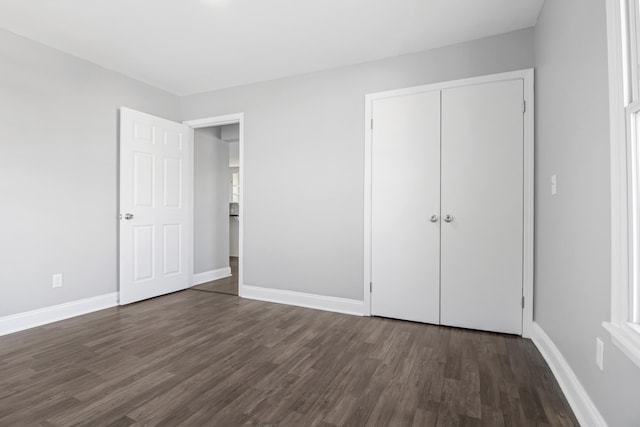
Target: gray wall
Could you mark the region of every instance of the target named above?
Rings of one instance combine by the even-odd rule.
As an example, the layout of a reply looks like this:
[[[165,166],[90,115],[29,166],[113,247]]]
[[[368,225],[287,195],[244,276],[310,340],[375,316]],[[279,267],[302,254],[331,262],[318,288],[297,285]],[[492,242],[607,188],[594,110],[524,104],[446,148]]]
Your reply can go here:
[[[220,140],[220,128],[204,128],[194,130],[194,273],[197,274],[230,266],[229,265],[229,144]]]
[[[228,142],[235,142],[239,141],[239,124],[235,123],[235,124],[224,125],[220,127],[221,129],[221,139]]]
[[[613,346],[601,323],[610,319],[611,268],[610,263],[610,190],[607,55],[605,16],[605,2],[600,0],[546,0],[535,31],[536,88],[536,216],[535,319],[552,339],[572,368],[610,426],[631,426],[640,424],[640,411],[637,388],[640,383],[640,370]],[[605,370],[600,372],[595,363],[596,336],[605,341]],[[549,179],[555,173],[558,179],[558,194],[551,197]]]
[[[245,155],[243,191],[244,197],[244,284],[361,300],[363,296],[363,191],[364,95],[372,92],[533,67],[533,29],[528,29],[416,54],[181,98],[184,120],[240,112],[245,112]]]
[[[3,199],[0,214],[0,316],[17,313],[117,291],[117,187],[118,107],[125,106],[174,120],[180,119],[178,97],[42,45],[0,30],[0,193]],[[51,277],[53,273],[64,273],[64,288],[52,289]]]

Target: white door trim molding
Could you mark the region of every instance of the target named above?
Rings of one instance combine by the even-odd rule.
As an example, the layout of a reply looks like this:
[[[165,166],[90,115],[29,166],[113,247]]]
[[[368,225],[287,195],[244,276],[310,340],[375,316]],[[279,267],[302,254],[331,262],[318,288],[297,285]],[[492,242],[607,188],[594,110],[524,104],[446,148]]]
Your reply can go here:
[[[239,254],[238,277],[239,290],[242,297],[244,253],[243,248],[244,222],[243,220],[245,187],[244,182],[244,112],[185,121],[181,123],[191,127],[189,142],[191,157],[190,162],[192,171],[194,171],[194,157],[193,159],[194,134],[193,129],[206,127],[219,126],[238,123],[239,127],[239,156],[241,189],[239,207]],[[190,286],[194,286],[194,267],[193,244],[191,244],[189,250],[189,282]],[[190,213],[192,218],[194,213],[194,207],[193,203],[194,197],[194,180],[191,178],[190,196]],[[191,221],[190,229],[188,233],[191,242],[193,242],[193,221]]]
[[[533,320],[533,278],[534,236],[533,232],[534,222],[534,69],[522,70],[426,85],[369,94],[365,96],[364,192],[364,278],[363,282],[364,300],[363,313],[366,317],[371,315],[371,212],[372,112],[371,105],[373,100],[384,98],[486,83],[520,79],[524,81],[524,99],[526,108],[524,114],[524,193],[523,264],[523,295],[525,299],[525,305],[523,311],[523,337],[531,337]]]

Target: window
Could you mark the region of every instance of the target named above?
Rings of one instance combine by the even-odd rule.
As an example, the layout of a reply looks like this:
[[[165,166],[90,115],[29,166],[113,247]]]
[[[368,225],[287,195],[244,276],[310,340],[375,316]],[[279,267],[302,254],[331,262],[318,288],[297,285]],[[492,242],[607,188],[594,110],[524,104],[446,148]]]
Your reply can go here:
[[[628,183],[627,200],[629,205],[627,209],[629,213],[628,224],[628,255],[629,275],[626,287],[621,290],[626,294],[628,308],[626,317],[629,322],[637,325],[639,321],[640,292],[638,292],[640,280],[640,206],[639,202],[640,190],[640,117],[640,103],[637,98],[626,107],[627,133],[626,137],[628,173],[627,179]]]
[[[612,299],[611,320],[603,325],[611,333],[613,342],[640,367],[640,66],[640,0],[607,0],[607,30],[608,34],[611,141],[612,229]]]
[[[240,201],[240,185],[239,172],[235,172],[233,173],[232,174],[232,203],[239,203]]]

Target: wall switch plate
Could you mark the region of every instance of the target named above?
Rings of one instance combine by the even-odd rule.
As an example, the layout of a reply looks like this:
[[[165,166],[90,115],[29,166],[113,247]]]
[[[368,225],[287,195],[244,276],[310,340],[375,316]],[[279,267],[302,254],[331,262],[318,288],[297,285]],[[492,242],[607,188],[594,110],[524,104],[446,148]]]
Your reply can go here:
[[[60,274],[53,274],[52,279],[52,287],[55,288],[59,288],[63,286],[63,276],[60,272]]]
[[[604,345],[602,340],[600,338],[596,338],[596,363],[600,370],[603,370],[604,349]]]
[[[551,177],[550,181],[551,183],[551,195],[556,195],[557,193],[557,176],[556,174],[552,174]]]

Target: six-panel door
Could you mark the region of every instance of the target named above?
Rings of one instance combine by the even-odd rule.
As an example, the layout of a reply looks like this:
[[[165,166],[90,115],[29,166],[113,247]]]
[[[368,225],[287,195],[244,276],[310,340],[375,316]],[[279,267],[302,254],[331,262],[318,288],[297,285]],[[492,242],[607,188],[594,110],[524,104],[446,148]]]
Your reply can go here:
[[[120,305],[188,288],[188,256],[189,196],[188,192],[189,176],[189,161],[188,126],[128,109],[122,107],[120,116]]]

